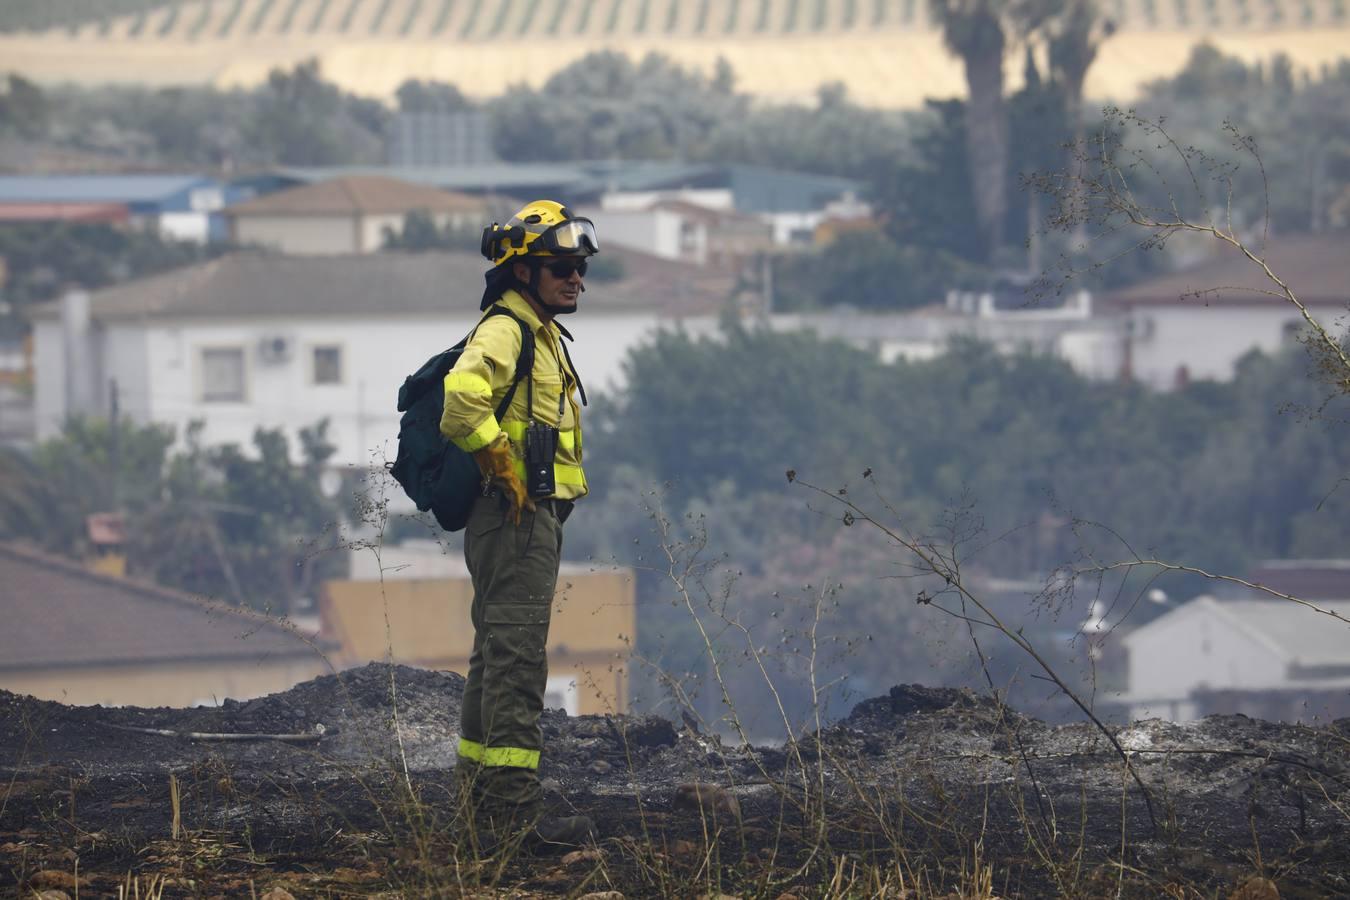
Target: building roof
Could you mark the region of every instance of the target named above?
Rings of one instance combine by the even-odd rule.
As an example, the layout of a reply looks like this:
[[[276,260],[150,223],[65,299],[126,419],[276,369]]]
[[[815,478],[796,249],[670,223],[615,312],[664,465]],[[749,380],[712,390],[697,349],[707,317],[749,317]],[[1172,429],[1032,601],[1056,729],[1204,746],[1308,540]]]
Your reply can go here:
[[[635,192],[674,189],[697,186],[723,186],[715,176],[716,170],[728,168],[698,163],[689,163],[673,160],[608,160],[578,164],[582,177],[572,186],[579,194],[589,197],[611,192]]]
[[[417,210],[424,210],[435,213],[445,212],[484,213],[484,202],[481,198],[448,191],[387,176],[359,174],[341,176],[253,198],[227,207],[224,213],[235,216],[275,216],[342,215],[391,213],[401,214]]]
[[[1150,631],[1169,628],[1197,613],[1222,619],[1264,644],[1283,662],[1301,667],[1350,667],[1350,626],[1326,615],[1283,600],[1265,599],[1240,599],[1220,600],[1204,594],[1159,617],[1126,636],[1125,642],[1131,645],[1147,641]],[[1350,598],[1344,598],[1339,602],[1317,604],[1350,619]]]
[[[1272,643],[1284,659],[1305,667],[1350,665],[1350,626],[1322,614],[1283,600],[1243,600],[1215,601],[1220,613]],[[1329,607],[1342,615],[1350,617],[1350,601]]]
[[[153,203],[179,194],[194,187],[215,183],[213,179],[193,174],[161,175],[58,175],[0,176],[0,203]]]
[[[91,315],[98,321],[138,319],[250,319],[276,317],[439,315],[477,309],[487,264],[478,254],[449,252],[427,253],[385,253],[330,256],[290,256],[259,252],[239,252],[187,267],[91,292]],[[680,316],[708,313],[718,309],[733,285],[732,275],[627,250],[607,248],[603,256],[619,261],[625,271],[620,281],[589,281],[586,308]],[[34,309],[35,319],[59,316],[59,303],[52,302]]]
[[[503,193],[524,199],[551,196],[573,203],[595,200],[605,193],[718,188],[730,190],[740,212],[761,213],[815,210],[844,195],[861,190],[860,184],[851,179],[741,164],[700,163],[660,160],[594,160],[553,163],[498,163],[445,167],[301,167],[281,168],[239,177],[234,184],[256,184],[271,180],[300,184],[353,175],[381,175],[449,190],[477,194]]]
[[[0,203],[0,221],[11,222],[40,222],[63,221],[94,222],[124,222],[129,218],[126,205],[111,203],[78,203]]]
[[[514,196],[537,193],[541,196],[558,192],[563,186],[585,176],[580,166],[570,163],[484,163],[459,166],[385,166],[287,167],[282,167],[238,177],[233,183],[248,184],[270,179],[295,184],[309,184],[333,178],[356,175],[395,177],[407,182],[431,186],[446,190],[478,194],[506,193]]]
[[[761,226],[768,232],[771,226],[757,218],[733,209],[715,209],[684,200],[668,198],[656,200],[646,208],[653,211],[668,211],[678,214],[683,218],[702,223],[709,226],[716,226],[726,224],[741,224]]]
[[[0,672],[5,669],[232,659],[243,661],[264,657],[313,655],[314,649],[277,622],[265,616],[206,601],[157,585],[95,573],[77,564],[11,544],[0,544],[0,610],[5,624],[0,630]]]
[[[861,185],[852,179],[745,164],[704,163],[700,164],[658,161],[606,161],[581,164],[589,177],[571,186],[575,196],[582,199],[593,199],[610,192],[638,192],[692,189],[723,189],[731,192],[736,210],[745,213],[772,213],[814,211],[843,196],[861,190]]]
[[[1259,292],[1277,289],[1260,267],[1228,245],[1219,245],[1223,248],[1211,258],[1181,271],[1143,282],[1106,295],[1103,302],[1117,307],[1187,305],[1233,306],[1238,305],[1277,305],[1289,303],[1286,299]],[[1350,297],[1350,233],[1332,233],[1312,235],[1294,235],[1270,239],[1264,257],[1272,272],[1284,280],[1304,304],[1347,304]],[[1196,292],[1214,290],[1216,292],[1196,296]]]
[[[1250,580],[1280,592],[1311,601],[1350,600],[1350,559],[1315,560],[1311,559],[1284,559],[1264,561],[1251,572]]]

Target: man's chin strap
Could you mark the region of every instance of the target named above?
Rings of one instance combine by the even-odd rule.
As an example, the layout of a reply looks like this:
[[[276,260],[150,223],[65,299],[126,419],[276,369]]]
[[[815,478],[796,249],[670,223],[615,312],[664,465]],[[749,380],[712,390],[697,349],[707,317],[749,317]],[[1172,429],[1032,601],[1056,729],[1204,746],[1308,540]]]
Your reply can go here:
[[[546,304],[540,302],[541,309],[542,308],[555,316],[571,314],[577,312],[578,306],[558,306]]]
[[[527,259],[527,266],[530,272],[530,279],[528,283],[523,283],[516,278],[517,288],[528,295],[536,304],[545,309],[549,309],[548,305],[543,302],[538,292],[538,286],[540,279],[541,262]]]
[[[540,278],[540,270],[543,264],[542,260],[532,260],[527,263],[530,270],[530,282],[526,284],[517,281],[518,288],[528,294],[538,306],[554,316],[570,314],[576,312],[578,306],[561,306],[544,303],[538,292],[538,286]]]

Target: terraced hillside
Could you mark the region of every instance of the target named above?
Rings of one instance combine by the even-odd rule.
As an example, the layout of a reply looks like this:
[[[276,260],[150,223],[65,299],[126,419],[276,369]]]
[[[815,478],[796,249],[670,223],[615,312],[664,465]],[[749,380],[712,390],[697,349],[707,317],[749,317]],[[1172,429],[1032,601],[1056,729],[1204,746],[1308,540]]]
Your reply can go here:
[[[171,4],[177,0],[5,0],[0,6],[0,32],[37,31],[51,28],[77,26],[88,21],[113,18],[130,13],[136,13]]]
[[[506,41],[542,39],[680,38],[708,40],[796,36],[815,37],[873,33],[878,30],[924,30],[932,28],[926,0],[480,0],[197,0],[189,2],[142,0],[150,9],[109,22],[86,23],[79,36],[142,41],[247,41],[252,38],[321,36],[360,40]],[[1106,12],[1128,30],[1173,30],[1307,28],[1346,26],[1346,0],[1107,0]]]
[[[270,67],[318,56],[328,76],[358,92],[387,96],[407,77],[451,80],[471,95],[492,96],[516,81],[537,84],[562,65],[593,49],[610,48],[637,55],[659,49],[686,64],[710,69],[720,56],[732,63],[742,87],[771,99],[802,99],[826,81],[843,81],[858,100],[882,106],[911,106],[926,96],[955,95],[962,91],[961,67],[943,48],[924,0],[186,0],[40,34],[0,38],[0,57],[8,66],[42,80],[184,82],[242,85],[258,82]],[[1104,0],[1120,30],[1103,51],[1088,83],[1089,93],[1123,100],[1144,80],[1174,72],[1195,40],[1206,36],[1227,51],[1255,60],[1282,51],[1313,67],[1341,56],[1350,45],[1346,0]]]

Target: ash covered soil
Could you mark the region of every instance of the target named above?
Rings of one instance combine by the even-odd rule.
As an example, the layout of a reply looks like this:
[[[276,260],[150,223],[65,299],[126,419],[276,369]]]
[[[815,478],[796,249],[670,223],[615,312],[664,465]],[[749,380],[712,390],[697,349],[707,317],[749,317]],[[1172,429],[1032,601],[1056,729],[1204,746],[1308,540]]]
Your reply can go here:
[[[81,896],[118,896],[118,889],[167,885],[163,896],[236,896],[282,888],[296,896],[576,896],[614,890],[626,896],[963,896],[1350,897],[1350,718],[1319,727],[1280,725],[1229,715],[1180,725],[1153,719],[1112,730],[1147,792],[1135,782],[1116,749],[1092,724],[1050,726],[967,691],[904,686],[859,704],[847,718],[788,747],[744,747],[656,717],[544,715],[546,750],[541,775],[554,808],[588,812],[599,825],[597,850],[563,857],[510,856],[480,861],[465,847],[454,817],[453,765],[462,677],[454,674],[372,664],[252,701],[195,709],[70,707],[0,691],[0,896],[59,891]],[[137,732],[136,728],[215,734],[315,734],[321,725],[323,737],[300,745],[264,740],[228,742]]]

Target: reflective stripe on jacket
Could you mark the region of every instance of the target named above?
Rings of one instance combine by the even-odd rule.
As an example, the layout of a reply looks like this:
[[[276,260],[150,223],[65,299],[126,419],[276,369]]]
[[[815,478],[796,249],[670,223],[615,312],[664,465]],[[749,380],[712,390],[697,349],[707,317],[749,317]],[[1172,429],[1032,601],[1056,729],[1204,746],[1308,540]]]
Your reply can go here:
[[[498,315],[483,320],[444,382],[445,401],[440,426],[441,434],[469,453],[487,446],[504,430],[510,439],[518,476],[524,481],[523,436],[530,418],[559,429],[558,447],[555,459],[556,498],[573,500],[588,493],[582,465],[582,448],[579,407],[576,398],[576,377],[564,361],[558,328],[551,322],[545,326],[527,301],[516,291],[507,291],[498,302],[526,323],[536,338],[533,373],[533,409],[529,409],[529,384],[522,378],[502,421],[497,421],[494,411],[510,387],[522,340],[519,326],[508,317]]]

